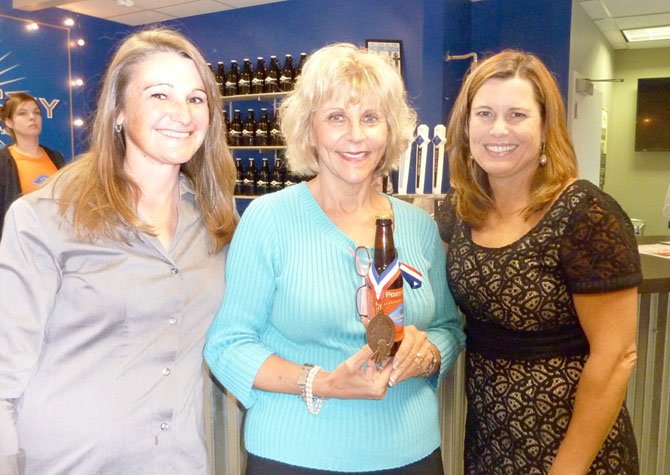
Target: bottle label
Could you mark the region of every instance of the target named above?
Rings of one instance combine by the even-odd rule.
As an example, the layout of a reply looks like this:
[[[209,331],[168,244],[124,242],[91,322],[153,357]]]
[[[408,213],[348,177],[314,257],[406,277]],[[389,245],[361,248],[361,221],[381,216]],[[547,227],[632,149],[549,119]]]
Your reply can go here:
[[[381,299],[381,308],[384,314],[389,315],[395,326],[395,341],[398,342],[402,340],[404,335],[404,299],[403,288],[398,289],[387,289],[382,291]]]
[[[264,84],[264,80],[259,78],[256,78],[252,79],[252,85],[255,86],[261,86]]]
[[[245,86],[249,85],[250,81],[245,79],[239,79],[238,86]]]

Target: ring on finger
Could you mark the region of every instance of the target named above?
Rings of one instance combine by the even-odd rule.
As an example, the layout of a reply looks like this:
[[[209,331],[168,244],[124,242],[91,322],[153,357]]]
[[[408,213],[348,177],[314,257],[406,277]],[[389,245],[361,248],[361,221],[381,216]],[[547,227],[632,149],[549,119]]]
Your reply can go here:
[[[424,360],[424,356],[420,353],[418,351],[415,356],[414,360],[417,366],[421,366]]]

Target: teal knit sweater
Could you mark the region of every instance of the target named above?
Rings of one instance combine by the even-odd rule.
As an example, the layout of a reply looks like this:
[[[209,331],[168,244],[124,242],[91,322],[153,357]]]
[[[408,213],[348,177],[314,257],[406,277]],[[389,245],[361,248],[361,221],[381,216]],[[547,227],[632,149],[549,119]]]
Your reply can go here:
[[[222,307],[210,329],[204,354],[213,374],[247,409],[244,430],[245,448],[255,455],[298,466],[346,472],[379,470],[403,466],[427,456],[440,445],[437,389],[437,378],[413,378],[390,387],[384,400],[327,400],[318,416],[309,414],[304,402],[296,395],[263,391],[252,388],[257,371],[267,357],[272,353],[298,364],[310,362],[330,371],[365,345],[365,331],[356,310],[355,295],[360,279],[355,272],[351,250],[356,244],[335,226],[317,204],[304,182],[256,200],[245,211],[232,241],[226,267],[226,291]],[[446,282],[444,249],[435,224],[425,211],[390,197],[395,221],[394,238],[400,261],[421,270],[424,280],[421,289],[412,289],[405,283],[405,323],[426,330],[441,354],[440,378],[451,367],[464,345],[462,325]]]

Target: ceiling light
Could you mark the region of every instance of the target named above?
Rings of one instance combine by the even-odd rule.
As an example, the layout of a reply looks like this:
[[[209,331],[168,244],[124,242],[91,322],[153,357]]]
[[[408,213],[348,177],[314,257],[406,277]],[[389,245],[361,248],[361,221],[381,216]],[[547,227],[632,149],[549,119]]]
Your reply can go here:
[[[622,30],[621,31],[627,42],[651,41],[662,40],[666,40],[670,39],[670,25],[663,26]]]

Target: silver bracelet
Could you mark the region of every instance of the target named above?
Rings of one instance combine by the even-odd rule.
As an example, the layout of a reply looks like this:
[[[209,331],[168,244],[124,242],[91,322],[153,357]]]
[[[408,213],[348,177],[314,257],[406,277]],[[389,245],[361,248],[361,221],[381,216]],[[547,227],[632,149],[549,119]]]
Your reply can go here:
[[[305,395],[304,399],[307,405],[309,413],[313,415],[317,415],[321,411],[323,400],[313,395],[313,385],[314,379],[316,375],[321,369],[320,367],[315,365],[310,370],[308,374],[306,379],[305,390]]]
[[[319,367],[309,363],[305,363],[300,374],[298,375],[297,384],[300,390],[300,397],[306,403],[309,413],[315,415],[320,412],[324,399],[313,396],[313,384],[315,376],[322,369]]]

